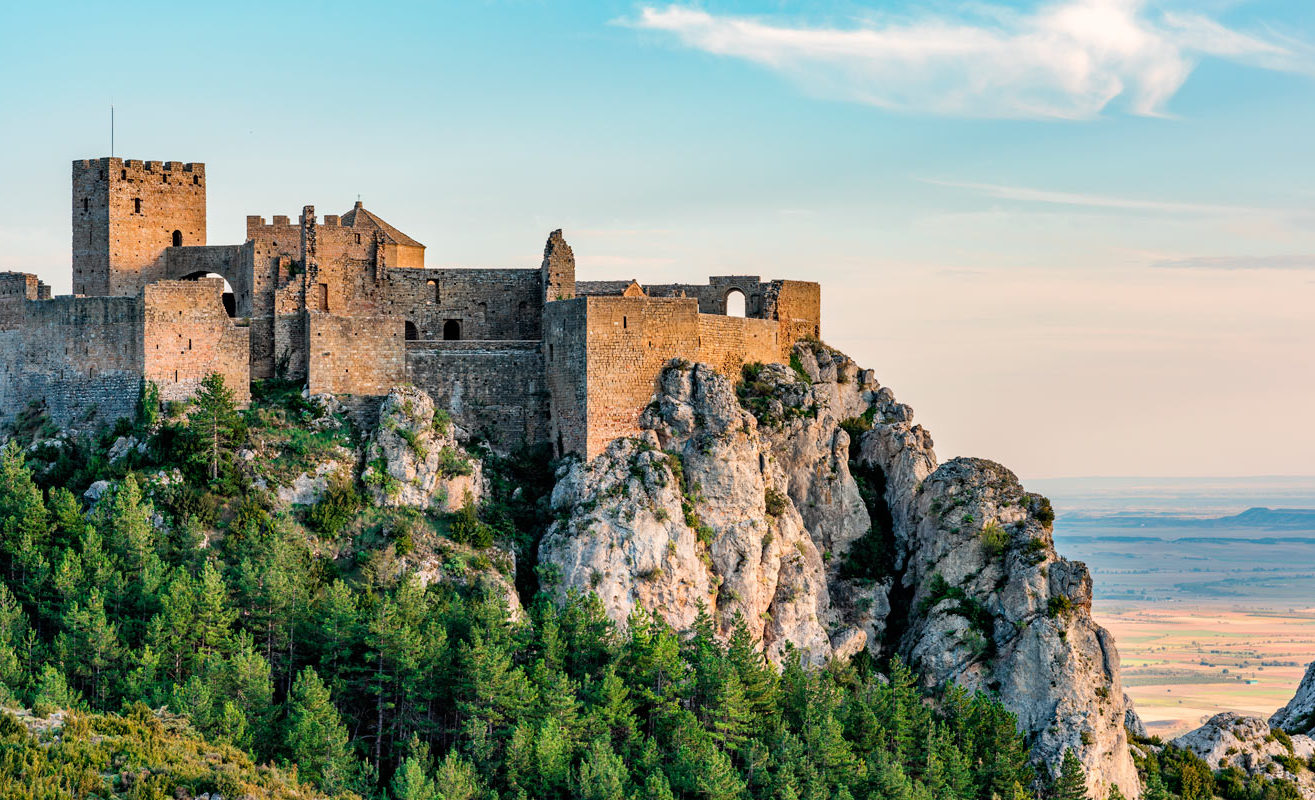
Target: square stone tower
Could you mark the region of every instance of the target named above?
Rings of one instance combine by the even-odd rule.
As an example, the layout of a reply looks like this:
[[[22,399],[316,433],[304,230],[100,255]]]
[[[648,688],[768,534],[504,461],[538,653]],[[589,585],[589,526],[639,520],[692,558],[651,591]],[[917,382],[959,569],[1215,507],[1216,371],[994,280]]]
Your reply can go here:
[[[75,294],[110,296],[133,296],[147,284],[165,277],[165,249],[171,246],[193,246],[206,244],[206,197],[204,164],[100,158],[72,162],[72,224],[73,290]]]

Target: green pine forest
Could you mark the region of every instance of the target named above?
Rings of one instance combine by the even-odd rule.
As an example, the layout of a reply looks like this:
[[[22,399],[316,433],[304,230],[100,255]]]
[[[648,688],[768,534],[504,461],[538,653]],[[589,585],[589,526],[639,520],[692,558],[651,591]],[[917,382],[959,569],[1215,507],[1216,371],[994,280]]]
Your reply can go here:
[[[608,621],[595,597],[579,597],[560,608],[540,595],[534,553],[547,524],[553,466],[544,453],[484,454],[492,498],[447,517],[370,506],[358,474],[337,480],[316,505],[281,508],[253,477],[242,452],[274,453],[260,466],[273,481],[285,480],[361,440],[344,416],[322,426],[298,385],[275,380],[257,384],[251,408],[238,410],[221,378],[210,376],[195,402],[162,406],[148,385],[137,417],[96,434],[62,438],[35,407],[21,415],[0,458],[0,759],[0,798],[316,797],[468,800],[476,798],[699,798],[953,800],[1078,799],[1086,796],[1081,765],[1070,753],[1056,776],[1030,767],[1027,740],[998,701],[950,686],[928,695],[901,662],[878,663],[866,655],[821,669],[769,666],[741,627],[727,643],[719,642],[706,615],[692,632],[675,632],[655,616],[635,615],[623,629]],[[1292,784],[1211,771],[1189,754],[1143,740],[1147,800],[1296,798]],[[509,570],[506,551],[516,556],[515,586],[526,607],[522,620],[510,621],[505,601],[481,575]],[[421,552],[442,563],[444,574],[468,576],[422,586],[408,557]],[[111,461],[112,444],[129,435],[142,445]],[[111,482],[94,503],[81,494],[97,479]]]

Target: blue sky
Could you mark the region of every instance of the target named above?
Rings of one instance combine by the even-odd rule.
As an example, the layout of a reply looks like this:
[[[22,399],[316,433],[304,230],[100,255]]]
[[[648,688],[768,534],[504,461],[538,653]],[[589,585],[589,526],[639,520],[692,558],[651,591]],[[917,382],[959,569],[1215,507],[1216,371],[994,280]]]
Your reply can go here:
[[[118,156],[208,163],[210,243],[239,242],[246,214],[342,213],[356,198],[428,245],[429,265],[533,266],[549,229],[564,227],[585,278],[619,277],[655,283],[737,272],[823,281],[826,338],[874,370],[936,435],[938,454],[995,457],[1025,476],[1105,474],[1240,475],[1311,473],[1315,445],[1315,2],[1097,0],[985,3],[422,3],[30,4],[0,11],[0,186],[0,268],[36,272],[62,292],[69,289],[69,161],[108,154],[108,105],[116,105]]]

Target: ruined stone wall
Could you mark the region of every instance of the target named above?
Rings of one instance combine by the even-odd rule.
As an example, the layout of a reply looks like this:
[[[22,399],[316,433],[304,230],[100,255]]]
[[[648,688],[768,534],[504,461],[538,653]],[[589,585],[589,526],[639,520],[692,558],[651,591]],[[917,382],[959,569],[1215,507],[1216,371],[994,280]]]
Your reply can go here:
[[[733,382],[739,382],[744,363],[758,362],[767,363],[783,361],[778,340],[779,325],[776,321],[705,314],[700,314],[698,318],[698,354],[689,359],[710,365]]]
[[[75,294],[126,296],[138,295],[144,284],[167,277],[164,251],[174,244],[176,230],[183,246],[205,245],[206,241],[205,169],[203,164],[102,158],[72,162],[72,213],[73,286]]]
[[[250,402],[249,329],[229,318],[222,304],[223,282],[216,277],[197,280],[156,282],[145,287],[143,295],[143,321],[144,377],[158,386],[162,401],[191,399],[208,373],[222,374],[237,403],[244,405]]]
[[[486,438],[496,447],[508,452],[522,445],[547,441],[547,394],[541,342],[536,341],[411,341],[406,343],[407,374],[409,381],[429,393],[439,407],[449,409],[458,425],[472,436]]]
[[[213,273],[221,276],[228,281],[233,291],[236,317],[252,317],[253,289],[252,285],[254,249],[248,244],[238,245],[229,245],[168,248],[165,253],[165,265],[161,279],[176,280],[207,273]]]
[[[543,312],[544,339],[543,344],[544,372],[549,394],[548,423],[548,438],[558,455],[574,452],[583,454],[587,450],[588,427],[587,409],[588,395],[587,372],[588,358],[587,317],[589,299],[577,298],[546,303]]]
[[[391,387],[406,380],[405,347],[402,318],[393,316],[343,316],[310,311],[307,316],[307,382],[311,393],[351,394],[367,396],[384,396]]]
[[[803,339],[821,339],[821,312],[820,285],[813,282],[787,281],[773,281],[766,299],[770,313],[781,323],[779,338],[782,361],[787,360],[794,343]]]
[[[400,315],[415,326],[416,340],[442,340],[447,322],[454,321],[460,326],[460,340],[539,340],[542,336],[542,306],[539,270],[493,269],[389,269],[381,303],[392,313]]]
[[[545,307],[545,369],[551,398],[549,433],[562,452],[577,452],[591,459],[614,438],[639,434],[638,417],[653,398],[658,374],[672,358],[706,362],[735,382],[739,380],[743,364],[754,361],[771,362],[782,361],[777,321],[699,314],[697,298],[589,296],[550,303]]]
[[[307,332],[309,324],[307,311],[288,314],[280,314],[269,318],[269,325],[273,335],[272,353],[273,359],[269,375],[257,375],[253,368],[253,377],[280,377],[290,380],[306,381],[308,366]]]
[[[638,435],[638,416],[652,399],[659,371],[672,358],[697,358],[699,329],[697,303],[691,299],[588,297],[586,302],[587,365],[586,369],[588,426],[584,454],[591,459],[614,438]]]
[[[141,302],[136,297],[64,297],[42,300],[23,300],[21,325],[0,334],[0,419],[9,420],[33,402],[44,402],[53,421],[61,426],[77,423],[109,424],[122,417],[133,418],[141,391],[143,356]]]
[[[0,276],[0,330],[9,330],[22,326],[26,318],[24,301],[43,299],[49,299],[49,288],[39,281],[35,275],[25,273],[3,272]],[[7,356],[11,354],[0,350],[0,355]]]
[[[646,294],[651,297],[685,297],[697,300],[700,313],[709,314],[726,314],[728,294],[738,289],[745,297],[745,317],[773,319],[773,306],[769,300],[774,285],[780,282],[762,282],[760,276],[712,276],[707,284],[664,284],[642,285]],[[631,281],[582,281],[576,283],[579,294],[590,296],[604,296],[621,295]]]

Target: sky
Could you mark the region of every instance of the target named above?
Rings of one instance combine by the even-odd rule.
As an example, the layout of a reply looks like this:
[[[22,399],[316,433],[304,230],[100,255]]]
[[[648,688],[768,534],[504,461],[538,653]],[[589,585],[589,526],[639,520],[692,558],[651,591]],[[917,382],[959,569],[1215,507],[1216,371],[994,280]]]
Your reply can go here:
[[[548,231],[562,227],[576,254],[579,278],[676,282],[734,273],[823,283],[823,338],[874,371],[932,432],[940,459],[966,454],[1001,461],[1025,478],[1101,475],[1190,476],[1315,474],[1315,4],[1302,0],[1119,0],[625,3],[489,2],[458,3],[5,3],[0,19],[0,270],[33,271],[62,294],[70,288],[70,161],[110,154],[109,106],[114,105],[116,156],[207,163],[209,244],[241,242],[246,214],[344,213],[359,196],[369,208],[427,245],[428,266],[537,266]]]

